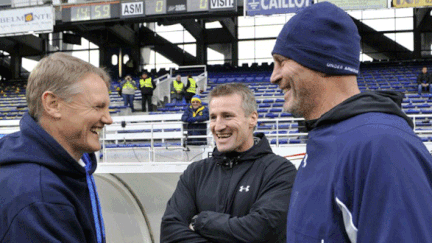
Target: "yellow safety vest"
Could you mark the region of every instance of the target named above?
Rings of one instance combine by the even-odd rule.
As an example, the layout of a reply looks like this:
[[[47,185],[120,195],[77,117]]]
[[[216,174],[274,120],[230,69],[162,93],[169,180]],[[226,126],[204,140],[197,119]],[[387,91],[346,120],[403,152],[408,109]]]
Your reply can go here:
[[[192,93],[194,93],[195,95],[196,91],[196,81],[192,78],[187,79],[189,80],[190,85],[188,89],[187,88],[187,92]]]
[[[144,80],[142,79],[140,79],[140,88],[145,87],[149,88],[153,88],[152,81],[152,80],[149,76],[148,78]]]
[[[126,88],[135,89],[134,85],[129,81],[126,81],[126,82],[123,86],[122,88],[125,89]]]
[[[183,89],[183,84],[182,82],[178,83],[177,81],[173,81],[174,89],[177,91],[182,91]],[[174,91],[171,92],[174,93]]]

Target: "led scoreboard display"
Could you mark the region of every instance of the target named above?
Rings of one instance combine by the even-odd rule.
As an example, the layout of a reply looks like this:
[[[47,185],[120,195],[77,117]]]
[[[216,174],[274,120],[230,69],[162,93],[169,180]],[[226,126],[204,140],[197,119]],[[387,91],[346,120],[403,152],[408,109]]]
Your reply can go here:
[[[166,5],[166,0],[152,0],[150,1],[146,1],[146,15],[157,15],[166,14],[166,9],[167,3]]]
[[[237,0],[146,0],[146,15],[154,15],[169,14],[182,13],[186,12],[188,13],[208,11],[237,11]]]
[[[168,17],[172,15],[199,12],[224,11],[237,11],[237,0],[129,0],[131,1],[125,0],[121,2],[119,1],[93,2],[87,3],[62,5],[62,22],[68,22],[89,21],[93,20],[112,19],[164,15]]]
[[[115,18],[119,18],[120,12],[119,7],[120,9],[119,1],[114,1],[112,2],[99,2],[82,4],[70,5],[66,5],[62,6],[62,18],[63,22],[87,21],[92,20],[108,19]]]

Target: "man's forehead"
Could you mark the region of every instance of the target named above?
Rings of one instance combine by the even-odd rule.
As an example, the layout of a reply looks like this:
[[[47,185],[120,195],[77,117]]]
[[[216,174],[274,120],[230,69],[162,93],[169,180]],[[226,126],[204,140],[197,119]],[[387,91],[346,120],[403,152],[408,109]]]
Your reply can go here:
[[[218,108],[222,111],[234,111],[238,110],[242,108],[242,99],[241,95],[237,94],[238,93],[234,93],[232,94],[214,97],[210,100],[209,105],[209,109],[212,109],[212,107],[215,107],[215,103],[218,104],[222,103],[229,102],[229,105],[219,105]],[[232,99],[236,99],[234,98],[239,98],[235,101],[230,100]]]
[[[273,59],[278,60],[285,60],[290,59],[279,54],[275,54],[277,53],[273,54]]]

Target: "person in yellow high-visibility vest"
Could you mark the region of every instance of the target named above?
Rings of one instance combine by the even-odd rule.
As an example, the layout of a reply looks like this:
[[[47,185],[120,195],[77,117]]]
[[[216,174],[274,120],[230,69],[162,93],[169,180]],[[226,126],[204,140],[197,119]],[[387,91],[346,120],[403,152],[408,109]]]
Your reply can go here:
[[[181,80],[181,75],[177,75],[175,80],[171,83],[171,103],[173,103],[182,102],[184,97],[184,85]]]
[[[156,84],[154,80],[153,81],[151,77],[149,77],[147,73],[143,73],[140,80],[139,81],[139,86],[141,91],[142,97],[142,111],[146,113],[146,104],[147,102],[148,110],[149,112],[153,111],[152,98],[154,89],[156,88]]]
[[[191,100],[194,95],[196,95],[196,91],[198,88],[198,86],[196,82],[192,77],[192,75],[188,75],[187,78],[187,82],[185,88],[186,92],[185,93],[185,97],[186,103],[191,103]]]
[[[125,80],[120,83],[121,90],[122,92],[122,96],[124,100],[124,106],[127,106],[129,103],[132,112],[134,112],[134,96],[136,88],[136,83],[132,78],[132,77],[128,75],[128,76],[125,77]]]

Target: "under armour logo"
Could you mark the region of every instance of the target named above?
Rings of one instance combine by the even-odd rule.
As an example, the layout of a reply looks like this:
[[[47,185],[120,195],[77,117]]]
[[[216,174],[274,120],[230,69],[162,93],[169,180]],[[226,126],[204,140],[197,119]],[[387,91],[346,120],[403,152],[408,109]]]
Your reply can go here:
[[[308,154],[306,154],[303,161],[303,167],[302,165],[303,168],[306,167],[307,163]]]
[[[249,185],[245,187],[241,186],[240,185],[240,189],[239,192],[243,192],[244,191],[248,192],[250,187]]]

